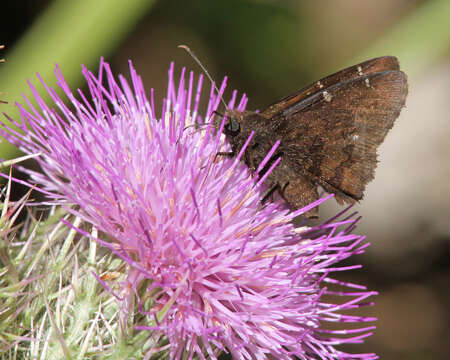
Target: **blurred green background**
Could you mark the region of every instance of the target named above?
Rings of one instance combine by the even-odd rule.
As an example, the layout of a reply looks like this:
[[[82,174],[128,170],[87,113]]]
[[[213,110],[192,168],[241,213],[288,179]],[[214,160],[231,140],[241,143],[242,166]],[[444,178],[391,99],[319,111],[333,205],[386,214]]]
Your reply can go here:
[[[261,109],[283,96],[339,69],[375,56],[396,55],[409,78],[410,90],[407,105],[380,150],[380,163],[375,179],[368,187],[366,198],[356,207],[363,217],[358,228],[372,244],[365,255],[355,260],[364,264],[364,270],[345,276],[352,281],[359,281],[380,292],[376,307],[366,310],[367,314],[379,316],[378,330],[364,345],[355,347],[355,351],[375,351],[384,359],[447,359],[450,354],[450,311],[448,305],[450,301],[450,121],[450,0],[386,0],[370,1],[350,0],[300,1],[240,0],[159,0],[100,0],[92,1],[6,0],[1,3],[0,43],[7,46],[0,54],[8,61],[0,66],[0,99],[8,101],[0,109],[16,119],[17,113],[13,105],[27,89],[26,78],[38,85],[35,73],[39,72],[50,85],[54,85],[53,64],[58,63],[72,89],[83,86],[80,70],[80,63],[96,70],[100,56],[105,56],[117,73],[128,73],[127,59],[132,59],[147,88],[156,88],[157,104],[165,94],[169,61],[200,73],[199,68],[185,52],[176,47],[185,43],[194,50],[215,79],[220,80],[225,74],[230,77],[229,90],[236,88],[250,96],[248,109]],[[3,141],[0,145],[0,158],[17,156],[16,150]],[[331,201],[321,213],[323,219],[337,210]]]

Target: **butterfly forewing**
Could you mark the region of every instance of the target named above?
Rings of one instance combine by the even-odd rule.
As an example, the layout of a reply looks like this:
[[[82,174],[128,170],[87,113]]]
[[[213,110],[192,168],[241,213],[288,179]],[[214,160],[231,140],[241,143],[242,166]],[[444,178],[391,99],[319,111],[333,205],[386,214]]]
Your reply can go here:
[[[377,72],[382,72],[392,70],[399,70],[399,64],[397,58],[392,56],[387,56],[383,57],[375,58],[347,68],[328,76],[285,97],[267,108],[262,114],[267,117],[271,117],[288,108],[299,103],[303,100],[317,93],[320,93],[331,86]]]

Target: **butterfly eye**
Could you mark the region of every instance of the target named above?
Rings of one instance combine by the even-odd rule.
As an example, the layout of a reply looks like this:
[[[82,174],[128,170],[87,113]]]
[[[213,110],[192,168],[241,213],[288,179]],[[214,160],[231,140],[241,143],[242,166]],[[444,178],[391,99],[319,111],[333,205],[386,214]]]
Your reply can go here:
[[[228,123],[225,126],[224,130],[226,135],[236,136],[240,131],[240,126],[239,122],[232,118],[230,118]]]

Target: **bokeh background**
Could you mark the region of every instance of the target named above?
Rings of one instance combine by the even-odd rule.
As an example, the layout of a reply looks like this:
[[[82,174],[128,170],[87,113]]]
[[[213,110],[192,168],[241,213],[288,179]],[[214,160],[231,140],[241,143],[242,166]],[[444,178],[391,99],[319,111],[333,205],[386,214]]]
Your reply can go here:
[[[82,86],[80,63],[96,70],[100,56],[105,56],[116,72],[126,74],[128,70],[127,60],[131,58],[148,88],[155,87],[157,99],[164,97],[167,81],[167,70],[171,61],[200,73],[199,68],[185,52],[176,47],[186,43],[196,52],[215,79],[230,76],[229,89],[235,88],[249,95],[249,109],[261,109],[285,95],[342,68],[375,56],[396,55],[409,78],[409,95],[406,107],[380,149],[380,162],[375,179],[368,187],[365,199],[355,208],[362,216],[358,231],[365,234],[372,245],[365,254],[353,261],[364,264],[364,269],[345,276],[347,280],[363,283],[380,292],[375,306],[364,311],[379,318],[377,332],[363,345],[354,347],[356,351],[375,351],[384,359],[450,359],[450,179],[450,0],[383,0],[371,1],[349,0],[299,1],[245,0],[158,0],[81,0],[75,1],[51,0],[3,0],[0,5],[0,43],[7,46],[0,54],[7,62],[0,65],[0,99],[7,101],[0,109],[12,116],[18,116],[13,104],[21,93],[27,93],[26,78],[39,85],[34,73],[39,72],[50,85],[54,84],[53,74],[54,64],[58,63],[73,89]],[[0,158],[10,158],[19,154],[3,141],[0,145]],[[324,219],[336,211],[336,205],[330,201],[320,212]]]

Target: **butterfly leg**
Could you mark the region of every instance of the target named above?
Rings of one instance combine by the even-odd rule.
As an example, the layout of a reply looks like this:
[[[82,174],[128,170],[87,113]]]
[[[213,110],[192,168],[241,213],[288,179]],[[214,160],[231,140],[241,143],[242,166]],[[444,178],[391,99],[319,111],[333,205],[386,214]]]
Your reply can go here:
[[[214,158],[213,162],[215,163],[217,159],[218,156],[222,156],[226,157],[231,158],[235,156],[235,153],[233,152],[217,152]]]
[[[235,153],[233,152],[217,152],[216,155],[216,157],[219,156],[231,157],[230,158],[235,156]]]
[[[278,183],[275,183],[266,191],[261,200],[261,203],[264,204],[275,192],[276,191],[280,192],[281,187],[280,186]]]

